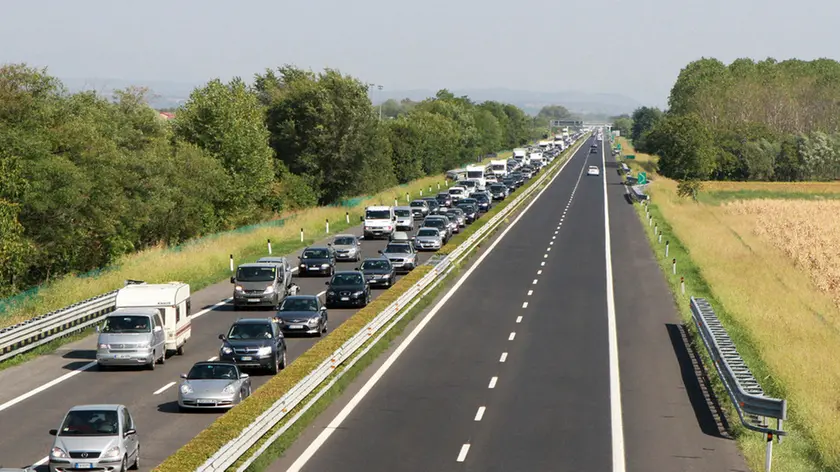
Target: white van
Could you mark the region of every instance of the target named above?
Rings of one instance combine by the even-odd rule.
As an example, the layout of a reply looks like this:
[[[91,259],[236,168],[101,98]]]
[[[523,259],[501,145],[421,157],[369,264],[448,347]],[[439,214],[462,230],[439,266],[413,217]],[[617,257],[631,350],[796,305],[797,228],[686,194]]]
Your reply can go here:
[[[184,346],[191,336],[191,300],[190,287],[187,283],[175,282],[160,284],[135,283],[128,285],[118,291],[116,298],[116,308],[156,308],[160,313],[163,322],[165,337],[165,346],[167,351],[173,351],[180,355],[184,353]]]
[[[364,218],[364,239],[368,240],[378,237],[384,237],[389,238],[396,230],[396,225],[397,219],[393,207],[387,206],[371,206],[366,208]]]

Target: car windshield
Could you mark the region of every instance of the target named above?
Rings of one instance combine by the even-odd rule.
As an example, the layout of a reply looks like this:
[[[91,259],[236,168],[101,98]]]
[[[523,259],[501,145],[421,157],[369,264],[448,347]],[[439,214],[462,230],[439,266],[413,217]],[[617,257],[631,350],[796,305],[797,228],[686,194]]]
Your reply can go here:
[[[303,256],[302,254],[303,259],[325,259],[329,258],[329,252],[325,249],[311,249],[304,251]]]
[[[450,194],[446,193],[442,193],[437,195],[437,199],[440,199],[445,200],[450,198]]]
[[[475,181],[468,181],[470,180],[461,182],[461,185],[465,187],[474,187],[477,185]]]
[[[395,210],[395,212],[396,216],[401,217],[410,217],[412,212],[408,209],[398,209],[400,210]]]
[[[104,333],[147,333],[151,331],[151,324],[149,316],[113,316],[107,318],[101,330]]]
[[[483,194],[480,194],[476,195],[475,199],[480,202],[485,201],[489,200],[488,199],[487,195],[482,193]]]
[[[283,312],[318,311],[317,301],[313,298],[286,298],[281,305],[279,311]]]
[[[355,238],[351,237],[337,237],[334,242],[334,245],[342,246],[347,245],[354,245],[355,241]]]
[[[434,227],[439,228],[446,224],[445,223],[442,219],[435,218],[437,219],[432,219],[424,221],[424,226]]]
[[[426,206],[426,202],[422,201],[414,201],[409,205],[412,207],[422,207]]]
[[[410,247],[406,244],[389,244],[386,248],[384,252],[394,254],[407,254],[411,252]]]
[[[459,205],[457,206],[465,211],[465,212],[470,213],[474,212],[474,209],[472,205],[468,204],[462,204],[464,205]]]
[[[420,229],[417,234],[420,238],[425,236],[430,237],[436,237],[439,235],[438,230],[434,229]]]
[[[362,275],[353,273],[354,274],[336,274],[333,278],[330,283],[332,285],[360,285],[364,283],[364,279]]]
[[[261,282],[274,280],[277,268],[272,266],[261,267],[257,266],[251,267],[239,267],[237,271],[236,280],[242,282]]]
[[[231,328],[228,335],[228,339],[233,340],[269,339],[272,337],[270,327],[268,323],[243,323],[239,324],[234,324]]]
[[[224,379],[233,380],[238,379],[238,377],[235,366],[223,364],[200,364],[192,367],[187,376],[187,380],[219,380]]]
[[[70,411],[67,415],[59,431],[59,435],[64,436],[110,436],[117,435],[119,431],[118,412],[114,410],[79,410],[77,411]]]
[[[365,215],[365,219],[391,219],[391,214],[389,210],[367,210]]]
[[[362,270],[389,270],[390,266],[389,262],[384,260],[369,260],[364,262],[361,266]]]

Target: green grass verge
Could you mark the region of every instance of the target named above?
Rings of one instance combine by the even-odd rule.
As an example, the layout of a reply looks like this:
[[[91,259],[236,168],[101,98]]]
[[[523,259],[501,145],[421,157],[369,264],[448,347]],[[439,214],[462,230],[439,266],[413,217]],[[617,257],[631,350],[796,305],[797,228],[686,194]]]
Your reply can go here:
[[[715,297],[713,288],[704,280],[701,269],[691,259],[690,252],[674,234],[671,227],[654,202],[649,202],[648,208],[656,225],[663,235],[661,244],[652,226],[649,226],[644,205],[633,204],[654,254],[677,304],[680,315],[689,332],[692,342],[709,374],[714,392],[722,407],[733,434],[749,465],[754,470],[763,470],[765,443],[763,435],[746,429],[740,423],[736,412],[716,372],[693,322],[689,303],[690,297],[705,298],[711,303],[741,355],[769,396],[785,398],[784,388],[777,383],[761,356],[749,334]],[[789,434],[781,444],[774,444],[774,470],[789,472],[814,472],[830,470],[821,461],[813,442],[796,417],[795,404],[789,408],[789,420],[783,425]],[[672,274],[672,261],[675,257],[678,264],[677,275]],[[685,281],[685,295],[681,294],[680,277]],[[665,257],[665,241],[669,242],[669,257]]]

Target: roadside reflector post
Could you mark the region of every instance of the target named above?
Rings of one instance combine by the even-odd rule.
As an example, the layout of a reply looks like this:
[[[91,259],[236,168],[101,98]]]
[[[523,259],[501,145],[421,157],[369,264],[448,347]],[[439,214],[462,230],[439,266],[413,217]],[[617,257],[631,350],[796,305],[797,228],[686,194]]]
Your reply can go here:
[[[325,224],[325,229],[327,234],[329,234],[330,230],[329,229],[329,219],[326,219]]]
[[[230,260],[229,258],[230,264],[230,271],[233,272],[234,270],[234,263],[233,254],[230,254]]]
[[[419,192],[419,194],[422,198],[423,194],[423,189],[420,189]]]
[[[346,223],[348,224],[350,223],[349,212],[346,212],[345,215],[346,219]]]
[[[300,241],[303,242],[304,240],[304,230],[302,227],[300,230]]]
[[[272,248],[270,239],[268,239],[267,242],[268,250],[268,254],[271,255],[272,255]]]
[[[410,196],[409,192],[406,192],[405,194],[406,202],[409,202]]]
[[[672,261],[672,271],[675,276],[676,273],[676,261],[675,257]]]
[[[441,186],[440,182],[438,182],[437,185],[437,189],[440,190]]]
[[[662,241],[662,234],[660,231],[658,239],[658,243],[661,243]]]
[[[652,216],[649,215],[649,226],[653,226],[653,220]]]
[[[429,195],[430,194],[431,194],[433,190],[432,191],[432,187],[431,184],[428,188]]]
[[[398,206],[398,199],[396,196],[394,199],[394,206]]]
[[[657,224],[655,225],[654,226],[654,234],[656,235],[660,234],[658,232],[658,224]]]
[[[685,292],[685,288],[684,277],[681,277],[680,280],[681,290],[681,292],[684,296]]]
[[[772,463],[773,433],[767,433],[766,445],[765,464],[765,471],[770,472],[771,470]]]
[[[669,241],[666,241],[665,248],[665,257],[667,258],[669,255]]]

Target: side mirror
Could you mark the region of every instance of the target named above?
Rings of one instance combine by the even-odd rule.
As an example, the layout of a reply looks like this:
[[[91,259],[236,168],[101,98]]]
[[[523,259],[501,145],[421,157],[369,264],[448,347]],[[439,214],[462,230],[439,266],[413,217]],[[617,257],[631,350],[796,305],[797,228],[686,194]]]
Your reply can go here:
[[[359,218],[361,222],[364,222],[364,216],[362,215],[361,214]]]
[[[225,339],[225,335],[223,334],[219,334],[218,339],[219,339],[224,341]]]
[[[320,311],[325,311],[328,309],[324,306],[323,305],[320,309]]]
[[[357,267],[353,270],[361,271],[361,268],[359,267]]]
[[[324,283],[326,284],[325,285],[329,286],[330,284],[330,282],[328,281]]]
[[[124,437],[128,437],[129,436],[134,435],[137,433],[135,429],[129,429],[124,432]]]
[[[50,431],[49,429],[49,434],[53,436],[57,436],[58,430],[56,429],[51,429]]]
[[[187,374],[182,374],[184,373],[180,374],[180,378],[185,379],[187,379]]]
[[[159,326],[155,326],[154,330],[155,332],[159,332],[162,331],[162,327],[158,325]]]
[[[240,379],[245,380],[250,378],[249,374],[245,373],[241,373],[240,375]]]
[[[382,254],[383,254],[382,250],[378,250],[377,253]]]
[[[236,280],[234,276],[230,277],[230,282],[233,284],[237,283],[236,282]]]

